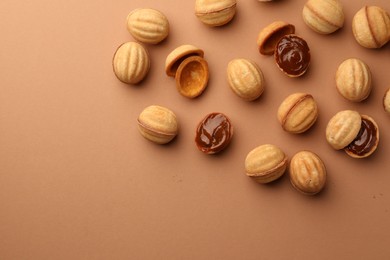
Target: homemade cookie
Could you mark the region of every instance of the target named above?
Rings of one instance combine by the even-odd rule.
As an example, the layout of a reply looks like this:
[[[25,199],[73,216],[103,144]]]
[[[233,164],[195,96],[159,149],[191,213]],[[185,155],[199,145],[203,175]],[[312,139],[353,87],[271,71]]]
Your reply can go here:
[[[361,60],[356,58],[351,58],[342,62],[338,68],[335,78],[336,82],[336,87],[339,93],[346,99],[355,102],[359,102],[366,99],[369,95],[371,91],[372,87],[371,73],[368,65]]]
[[[259,49],[259,52],[264,55],[270,55],[274,54],[276,46],[280,39],[282,37],[286,35],[295,33],[295,26],[286,22],[282,21],[275,21],[267,26],[261,30],[257,38],[257,45]]]
[[[305,3],[302,13],[302,16],[305,23],[313,30],[321,34],[329,34],[334,32],[343,27],[344,21],[344,14],[341,2],[338,0],[310,0]]]
[[[276,146],[271,144],[266,144],[259,146],[249,152],[245,160],[245,165],[246,175],[256,181],[260,183],[268,183],[273,181],[281,177],[285,173],[287,166],[288,162],[288,158],[282,150]]]
[[[281,37],[275,48],[274,56],[276,63],[280,70],[290,77],[297,77],[301,76],[305,74],[310,64],[311,56],[309,47],[306,41],[302,38],[296,35],[290,34]]]
[[[390,39],[390,19],[389,15],[385,10],[380,7],[376,6],[365,6],[357,12],[353,18],[352,25],[353,33],[356,40],[361,46],[368,48],[379,48],[386,44]]]
[[[326,130],[326,140],[334,149],[338,150],[342,149],[350,156],[354,158],[364,158],[370,156],[377,148],[379,141],[379,128],[375,121],[370,117],[366,115],[360,115],[358,112],[350,110],[345,110],[339,112],[329,120]]]

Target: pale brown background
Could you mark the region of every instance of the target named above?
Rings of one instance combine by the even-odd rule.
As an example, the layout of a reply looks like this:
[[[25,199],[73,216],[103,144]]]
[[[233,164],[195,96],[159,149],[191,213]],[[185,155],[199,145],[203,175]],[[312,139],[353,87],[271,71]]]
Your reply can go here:
[[[305,1],[282,0],[271,3],[261,3],[254,0],[238,0],[237,15],[231,23],[221,28],[208,28],[194,16],[194,1],[165,0],[69,1],[50,0],[28,1],[1,0],[0,8],[0,259],[325,259],[390,259],[390,118],[382,109],[382,98],[386,89],[390,87],[390,44],[379,50],[364,49],[355,42],[351,29],[352,16],[365,4],[379,5],[390,12],[390,2],[386,0],[343,0],[346,19],[344,28],[333,35],[323,36],[312,31],[302,22],[301,11]],[[260,185],[245,176],[244,160],[250,149],[265,143],[272,143],[282,148],[289,157],[304,148],[315,152],[323,159],[328,171],[328,182],[325,190],[316,197],[302,196],[291,187],[287,174],[274,184]],[[150,6],[165,13],[169,20],[171,32],[167,40],[156,46],[146,45],[152,60],[151,70],[146,80],[136,87],[118,82],[112,71],[111,60],[117,45],[133,39],[126,29],[125,20],[131,9]],[[277,68],[272,58],[262,56],[257,52],[256,37],[261,28],[275,20],[281,19],[296,24],[296,33],[308,41],[312,54],[312,63],[305,77],[294,79],[286,77]],[[380,147],[370,159],[357,160],[331,148],[324,139],[325,126],[333,114],[344,109],[354,109],[373,116],[381,130]],[[211,75],[208,89],[196,101],[179,96],[173,79],[164,74],[165,57],[174,48],[186,42],[204,49]],[[285,97],[293,92],[308,92],[314,96],[320,109],[318,121],[306,134],[292,135],[282,130],[276,119],[277,108]],[[371,67],[374,87],[371,96],[363,103],[355,104],[344,100],[335,89],[334,74],[339,64],[349,57],[360,57]],[[218,156],[207,156],[197,150],[193,141],[196,124],[209,112],[223,112],[231,118],[235,128],[235,135],[229,148]],[[156,145],[142,138],[137,131],[136,118],[143,108],[153,104],[166,106],[175,111],[180,122],[180,134],[174,142],[165,146]],[[266,90],[259,100],[251,103],[241,100],[228,88],[225,71],[229,60],[240,57],[252,59],[262,68],[266,81]]]

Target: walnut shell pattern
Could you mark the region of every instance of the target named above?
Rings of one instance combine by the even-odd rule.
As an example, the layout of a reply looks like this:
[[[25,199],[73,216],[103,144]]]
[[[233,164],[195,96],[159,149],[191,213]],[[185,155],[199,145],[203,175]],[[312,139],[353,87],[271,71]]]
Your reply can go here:
[[[147,139],[155,143],[160,144],[165,144],[169,142],[177,135],[178,131],[178,122],[175,114],[169,109],[161,106],[153,105],[144,109],[140,114],[138,118],[138,128],[141,135]]]
[[[312,95],[304,93],[294,93],[286,98],[279,107],[277,115],[279,121],[283,129],[288,132],[297,134],[302,133],[306,131],[314,124],[317,119],[318,115],[318,108],[316,103]]]
[[[385,10],[380,7],[376,6],[365,6],[357,12],[353,18],[352,25],[353,33],[356,40],[361,46],[368,48],[379,48],[386,44],[390,39],[390,19],[389,15]]]
[[[117,50],[114,55],[112,63],[114,72],[118,79],[123,82],[129,84],[136,84],[143,80],[147,74],[150,68],[150,59],[147,51],[141,44],[134,42],[126,42],[121,45]]]
[[[209,26],[221,26],[226,24],[232,20],[235,14],[236,10],[236,0],[196,0],[195,5],[195,14],[199,19],[201,21],[205,24]]]
[[[289,170],[290,181],[293,187],[300,192],[307,195],[313,195],[318,193],[322,190],[325,185],[326,181],[326,170],[325,166],[323,162],[319,157],[319,156],[309,151],[301,151],[294,155],[291,160]]]
[[[348,145],[355,139],[359,132],[361,128],[361,115],[356,111],[348,110],[344,110],[339,112],[332,117],[328,123],[326,130],[326,137],[327,141],[334,149],[339,150],[344,148]]]
[[[336,73],[336,86],[339,93],[346,99],[355,102],[359,102],[365,100],[369,96],[372,87],[371,82],[371,73],[369,67],[362,60],[354,58],[346,60],[340,64]]]
[[[264,78],[262,72],[255,62],[247,59],[235,59],[230,61],[227,68],[227,77],[229,85],[234,92],[234,93],[245,100],[251,101],[256,99],[263,93],[264,89]]]
[[[284,173],[287,167],[287,157],[283,151],[275,145],[269,144],[264,144],[256,148],[249,152],[245,160],[245,167],[247,176],[251,177],[256,181],[260,183],[268,183],[273,181],[281,177]]]
[[[329,34],[334,32],[342,27],[344,23],[344,14],[341,2],[338,0],[308,0],[304,6],[302,13],[303,19],[306,24],[313,30],[318,33],[323,34]]]
[[[143,43],[156,44],[164,40],[168,36],[169,32],[169,24],[168,20],[164,14],[159,11],[152,9],[146,8],[144,9],[136,9],[129,13],[127,20],[127,28],[131,35],[137,40]]]

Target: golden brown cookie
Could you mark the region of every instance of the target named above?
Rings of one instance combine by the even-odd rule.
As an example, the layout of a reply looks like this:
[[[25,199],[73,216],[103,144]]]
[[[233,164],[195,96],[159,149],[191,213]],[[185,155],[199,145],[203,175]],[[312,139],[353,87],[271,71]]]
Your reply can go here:
[[[209,74],[208,63],[202,57],[198,56],[192,56],[185,59],[179,66],[177,70],[175,78],[176,82],[177,90],[178,88],[179,93],[186,97],[190,98],[194,98],[198,96],[203,93],[203,92],[207,86],[209,78]]]
[[[236,12],[236,0],[195,0],[195,14],[199,19],[200,21],[209,26],[221,26],[226,24],[230,22],[233,18]]]
[[[141,9],[136,9],[129,13],[127,17],[127,28],[131,35],[137,40],[143,43],[156,44],[164,40],[168,36],[169,32],[169,24],[168,20],[164,14],[157,10],[148,8],[139,8]]]
[[[257,45],[259,49],[259,52],[264,55],[271,55],[275,52],[275,48],[281,37],[285,35],[291,34],[295,33],[295,26],[286,22],[282,21],[275,21],[267,26],[261,30],[258,36],[257,41]]]
[[[371,92],[372,86],[371,73],[368,65],[361,60],[356,58],[351,58],[342,62],[339,66],[335,77],[336,83],[336,87],[339,93],[346,99],[355,102],[359,102],[367,98]]]
[[[277,113],[277,117],[283,129],[288,132],[296,134],[305,132],[314,124],[317,119],[318,115],[318,108],[316,103],[312,95],[305,93],[295,93],[288,96],[280,105]]]
[[[288,160],[286,155],[281,149],[274,145],[270,144],[266,144],[257,147],[249,152],[245,160],[245,168],[247,176],[251,177],[251,178],[260,183],[268,183],[273,181],[281,177],[284,173],[287,167]]]
[[[338,0],[310,0],[305,3],[302,13],[302,16],[305,23],[313,30],[321,34],[329,34],[334,32],[343,27],[344,21],[344,14],[341,2]]]
[[[146,49],[140,44],[136,42],[126,42],[119,46],[114,55],[112,62],[114,72],[117,78],[121,81],[128,84],[137,84],[143,80],[146,76],[149,71],[150,67],[150,60],[149,55]]]
[[[141,135],[145,138],[155,143],[160,144],[164,144],[168,143],[173,140],[178,133],[178,121],[175,114],[169,109],[165,107],[155,105],[151,105],[144,109],[140,114],[138,118],[138,128]]]
[[[234,93],[245,100],[250,101],[257,99],[264,91],[264,77],[262,72],[255,62],[247,59],[235,59],[230,61],[227,68],[227,77],[230,88],[234,91]]]
[[[329,120],[326,130],[326,140],[334,149],[338,150],[342,149],[350,156],[354,158],[364,158],[370,156],[376,149],[379,142],[379,129],[377,123],[370,117],[366,115],[360,115],[358,112],[350,110],[345,110],[339,112]]]
[[[324,188],[326,181],[326,177],[327,175],[325,166],[323,162],[318,155],[312,152],[308,151],[302,151],[297,153],[291,158],[289,170],[290,181],[293,187],[300,192],[306,195],[314,195],[320,192]]]
[[[357,12],[353,18],[352,25],[353,33],[356,40],[361,46],[368,48],[379,48],[386,44],[390,39],[390,19],[389,15],[385,10],[380,7],[376,6],[365,6]]]

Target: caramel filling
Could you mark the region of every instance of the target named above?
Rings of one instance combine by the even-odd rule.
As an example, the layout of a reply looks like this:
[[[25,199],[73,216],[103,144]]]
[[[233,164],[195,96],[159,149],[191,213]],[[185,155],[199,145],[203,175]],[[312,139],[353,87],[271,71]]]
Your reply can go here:
[[[353,153],[359,156],[362,156],[368,153],[375,147],[377,140],[377,129],[375,125],[370,121],[366,119],[362,118],[362,122],[360,130],[356,138],[346,147],[344,149]]]
[[[196,136],[195,141],[199,149],[203,152],[209,154],[216,153],[224,149],[230,142],[232,135],[232,127],[230,122],[228,118],[224,115],[220,113],[212,113],[207,116],[199,125],[196,132]]]
[[[277,63],[282,70],[289,75],[296,76],[302,75],[307,69],[309,65],[310,61],[310,50],[305,40],[295,35],[287,35],[282,37],[278,43],[275,50],[275,58]]]

